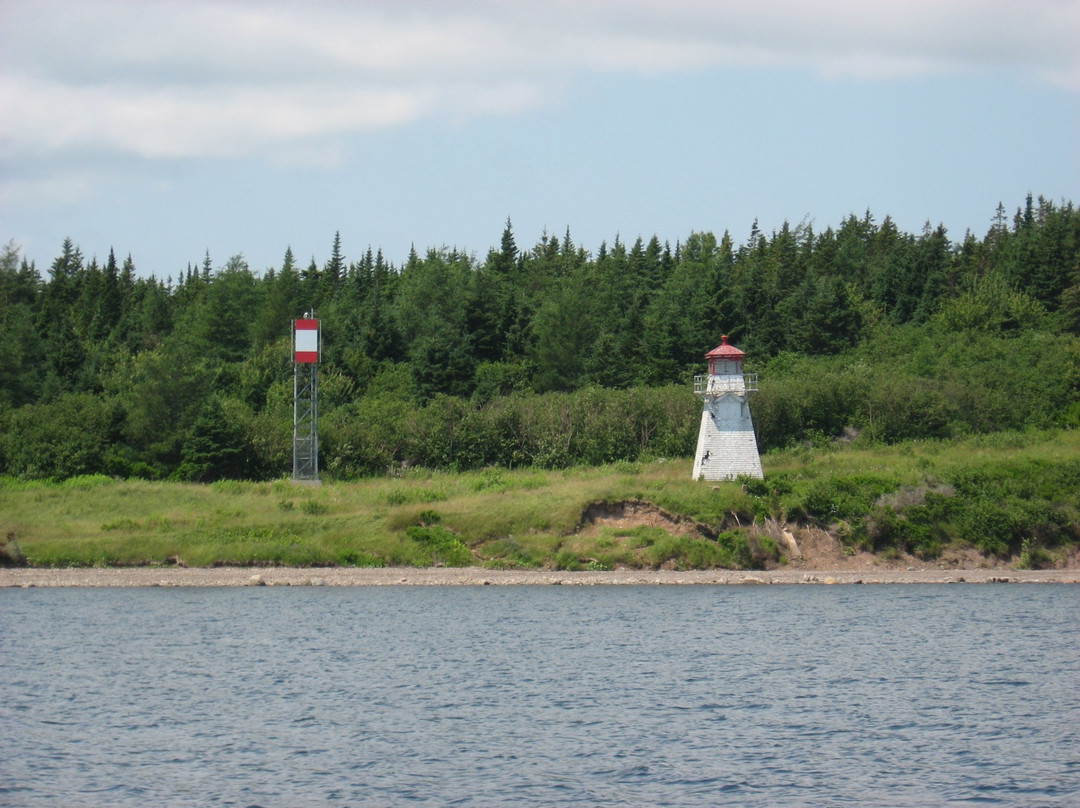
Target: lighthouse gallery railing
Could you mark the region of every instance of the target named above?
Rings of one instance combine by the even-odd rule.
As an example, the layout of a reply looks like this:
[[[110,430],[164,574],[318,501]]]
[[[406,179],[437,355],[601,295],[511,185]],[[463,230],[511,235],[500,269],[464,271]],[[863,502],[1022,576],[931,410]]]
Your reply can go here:
[[[694,393],[700,395],[720,395],[728,392],[741,393],[758,391],[758,374],[752,373],[750,374],[717,376],[703,375],[694,376]]]

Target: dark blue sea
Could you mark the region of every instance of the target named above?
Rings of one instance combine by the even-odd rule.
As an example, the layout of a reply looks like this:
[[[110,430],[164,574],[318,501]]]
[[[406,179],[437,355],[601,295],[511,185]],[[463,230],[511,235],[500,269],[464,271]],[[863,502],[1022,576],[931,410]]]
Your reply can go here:
[[[191,588],[0,590],[0,804],[18,806],[445,806],[1080,806],[1080,589],[1066,584],[855,586]]]

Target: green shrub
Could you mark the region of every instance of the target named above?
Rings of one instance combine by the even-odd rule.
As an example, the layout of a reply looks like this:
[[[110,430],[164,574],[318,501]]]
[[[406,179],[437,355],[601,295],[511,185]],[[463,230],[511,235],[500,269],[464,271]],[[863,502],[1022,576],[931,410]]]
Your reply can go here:
[[[369,568],[380,568],[385,566],[385,561],[381,558],[371,553],[353,550],[346,550],[339,557],[338,562],[342,565]]]
[[[568,551],[561,551],[556,554],[554,565],[556,570],[565,571],[579,571],[583,568],[581,561],[575,553]]]
[[[783,514],[783,498],[792,493],[792,484],[784,474],[772,475],[766,480],[752,478],[741,476],[736,479],[745,492],[749,502],[753,517],[758,519],[781,518]]]
[[[1040,499],[1061,502],[1075,500],[1076,492],[1080,491],[1080,459],[1040,464],[1038,470],[1034,484],[1034,495]]]
[[[735,481],[744,488],[747,494],[757,497],[765,497],[770,495],[772,489],[771,480],[767,482],[763,479],[754,478],[744,475],[740,475]]]
[[[517,540],[511,538],[505,538],[486,543],[482,549],[482,555],[486,557],[482,565],[486,569],[534,569],[541,566],[544,558],[543,553],[536,548],[523,547]]]
[[[430,564],[435,565],[442,565],[454,567],[469,566],[474,560],[473,555],[460,539],[446,528],[439,526],[411,526],[406,529],[406,535],[414,541],[430,554]]]
[[[473,490],[478,492],[483,491],[501,491],[506,490],[506,484],[502,472],[496,468],[487,468],[480,472],[473,481]]]
[[[878,497],[897,488],[896,479],[870,475],[852,475],[847,477],[839,476],[816,481],[809,486],[801,500],[801,507],[807,516],[829,523],[841,520],[851,521],[865,515],[870,511]]]
[[[1001,504],[987,499],[979,499],[970,503],[958,514],[957,523],[959,536],[962,540],[975,546],[988,555],[1003,557],[1009,556],[1011,550],[1019,547],[1020,537],[1020,527],[1013,513]]]
[[[929,512],[923,505],[905,509],[902,514],[889,506],[878,506],[873,509],[856,531],[856,541],[867,550],[873,552],[909,552],[926,559],[936,558],[941,553],[942,543],[936,534],[934,520],[928,517]]]
[[[773,537],[766,535],[750,536],[747,541],[750,552],[750,559],[749,568],[754,569],[765,569],[769,563],[781,560],[781,554],[776,541]]]
[[[0,567],[7,567],[26,566],[27,560],[16,539],[14,531],[10,531],[5,535],[0,535]]]
[[[646,558],[650,566],[655,570],[667,565],[679,570],[723,568],[749,568],[751,564],[751,553],[745,537],[735,533],[725,533],[716,541],[687,536],[676,536],[668,535],[646,548]]]
[[[24,478],[47,479],[65,479],[75,477],[91,485],[104,484],[110,479],[101,472],[126,472],[116,461],[117,446],[121,444],[122,410],[117,402],[85,393],[73,393],[63,395],[48,403],[29,405],[0,414],[0,455],[4,460],[7,472]]]

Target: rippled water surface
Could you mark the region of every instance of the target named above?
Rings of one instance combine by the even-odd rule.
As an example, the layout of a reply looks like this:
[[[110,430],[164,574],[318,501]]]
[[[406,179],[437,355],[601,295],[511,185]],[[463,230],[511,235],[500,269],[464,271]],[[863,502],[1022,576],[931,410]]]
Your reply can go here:
[[[831,587],[464,587],[1,590],[0,595],[0,804],[31,806],[237,805],[244,806],[367,805],[903,805],[1080,806],[1080,589],[1064,585]]]

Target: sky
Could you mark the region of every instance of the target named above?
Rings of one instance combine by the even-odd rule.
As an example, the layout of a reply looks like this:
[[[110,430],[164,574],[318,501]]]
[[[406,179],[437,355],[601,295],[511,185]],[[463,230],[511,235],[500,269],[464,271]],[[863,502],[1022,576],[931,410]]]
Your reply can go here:
[[[0,0],[0,243],[13,242],[44,274],[69,237],[88,259],[130,255],[139,274],[173,278],[208,255],[215,269],[240,254],[257,274],[281,265],[287,247],[301,264],[327,261],[336,232],[347,260],[359,260],[369,247],[399,266],[411,249],[454,248],[485,258],[510,219],[518,248],[529,249],[547,232],[596,253],[601,244],[657,237],[673,246],[694,231],[730,232],[737,245],[745,242],[755,221],[764,233],[805,222],[819,232],[852,214],[891,217],[904,232],[944,224],[953,240],[986,235],[999,202],[1012,214],[1029,194],[1080,205],[1080,0],[467,0],[276,1],[272,0]]]

